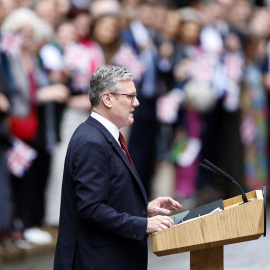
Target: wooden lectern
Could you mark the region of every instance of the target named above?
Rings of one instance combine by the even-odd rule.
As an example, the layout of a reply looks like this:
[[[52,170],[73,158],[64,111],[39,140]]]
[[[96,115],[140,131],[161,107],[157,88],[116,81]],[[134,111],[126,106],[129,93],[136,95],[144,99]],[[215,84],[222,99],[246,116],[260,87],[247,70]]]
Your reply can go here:
[[[178,224],[164,231],[152,234],[153,248],[153,252],[158,256],[162,256],[190,251],[190,269],[210,270],[215,269],[219,270],[224,268],[224,263],[223,246],[229,244],[258,239],[262,235],[266,236],[266,189],[262,190],[256,190],[245,194],[249,202],[243,204],[242,196],[234,197],[223,201],[224,209],[223,211]]]

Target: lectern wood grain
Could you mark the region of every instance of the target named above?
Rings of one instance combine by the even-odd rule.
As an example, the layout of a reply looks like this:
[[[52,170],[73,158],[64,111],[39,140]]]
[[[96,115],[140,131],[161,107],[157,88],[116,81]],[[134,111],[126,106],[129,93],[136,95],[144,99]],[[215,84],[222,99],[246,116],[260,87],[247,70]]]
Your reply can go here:
[[[223,246],[219,246],[221,247],[217,247],[208,249],[193,251],[190,254],[190,270],[198,270],[196,269],[205,270],[222,270],[224,267],[224,265]]]

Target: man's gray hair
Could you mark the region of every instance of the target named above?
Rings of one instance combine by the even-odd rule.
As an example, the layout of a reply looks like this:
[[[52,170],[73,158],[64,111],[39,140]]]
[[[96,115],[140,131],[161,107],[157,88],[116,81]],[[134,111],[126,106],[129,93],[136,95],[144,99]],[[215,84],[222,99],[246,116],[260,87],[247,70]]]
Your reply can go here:
[[[123,81],[129,81],[133,79],[133,74],[128,70],[124,67],[116,66],[102,66],[94,72],[90,81],[89,92],[89,97],[92,107],[97,107],[100,103],[102,94],[105,92],[116,93],[120,91],[121,87],[120,83]]]

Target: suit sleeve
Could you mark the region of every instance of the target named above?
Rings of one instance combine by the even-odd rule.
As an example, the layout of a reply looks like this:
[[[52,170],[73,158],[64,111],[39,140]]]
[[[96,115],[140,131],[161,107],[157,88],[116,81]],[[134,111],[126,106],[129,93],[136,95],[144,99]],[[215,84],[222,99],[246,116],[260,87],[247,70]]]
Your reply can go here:
[[[73,178],[75,182],[75,190],[77,198],[77,205],[79,216],[94,226],[106,231],[115,233],[115,234],[130,238],[131,234],[133,239],[139,240],[143,240],[145,236],[147,225],[147,219],[142,217],[133,216],[127,213],[120,213],[105,203],[108,198],[110,182],[109,154],[103,146],[87,139],[80,143],[76,150],[74,160]]]

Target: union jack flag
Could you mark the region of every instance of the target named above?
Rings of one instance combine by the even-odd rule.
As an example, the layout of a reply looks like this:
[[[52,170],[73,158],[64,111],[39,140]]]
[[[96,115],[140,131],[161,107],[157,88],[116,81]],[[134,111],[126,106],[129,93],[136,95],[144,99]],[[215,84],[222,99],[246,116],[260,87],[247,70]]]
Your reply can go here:
[[[113,59],[114,64],[117,65],[126,67],[129,70],[133,73],[133,77],[135,81],[140,81],[143,75],[144,71],[143,65],[132,48],[126,44],[122,44],[122,45],[118,51],[115,55]]]
[[[10,172],[14,175],[19,178],[21,178],[30,167],[33,161],[37,156],[37,154],[36,150],[31,147],[30,146],[19,139],[14,137],[13,144],[7,151],[7,156],[8,168]]]
[[[97,49],[89,46],[85,46],[81,44],[75,43],[68,45],[65,51],[64,56],[64,62],[66,67],[72,71],[72,82],[75,92],[83,91],[84,92],[88,90],[89,85],[89,81],[93,72],[95,71],[94,66],[97,66],[98,62],[96,58],[97,52],[96,54]]]
[[[64,55],[64,59],[66,66],[72,70],[89,70],[90,66],[89,63],[92,56],[91,57],[91,53],[86,47],[76,43],[71,43],[73,44],[68,45],[65,51]]]
[[[10,32],[6,32],[2,34],[0,41],[0,50],[4,52],[8,55],[12,55],[15,56],[20,54],[22,42],[22,38],[19,34],[15,34]]]

